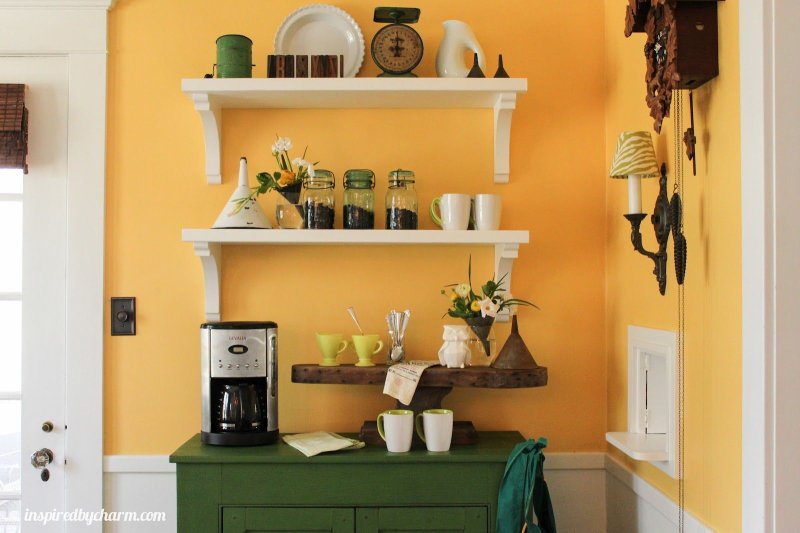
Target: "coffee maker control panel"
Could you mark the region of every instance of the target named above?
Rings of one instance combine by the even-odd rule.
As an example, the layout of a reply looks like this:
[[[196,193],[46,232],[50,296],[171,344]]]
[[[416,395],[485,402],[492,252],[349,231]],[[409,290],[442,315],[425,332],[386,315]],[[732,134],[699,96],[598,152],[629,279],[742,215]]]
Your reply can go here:
[[[257,330],[232,330],[210,329],[209,334],[209,350],[210,378],[234,378],[267,377],[267,341],[268,331],[263,329]]]

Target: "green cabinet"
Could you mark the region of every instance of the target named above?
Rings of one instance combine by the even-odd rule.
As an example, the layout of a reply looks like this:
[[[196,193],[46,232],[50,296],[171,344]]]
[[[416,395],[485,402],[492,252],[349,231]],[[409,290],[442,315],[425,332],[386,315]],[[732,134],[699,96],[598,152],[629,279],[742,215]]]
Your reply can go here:
[[[291,532],[301,531],[310,532],[351,533],[355,530],[354,512],[353,508],[283,508],[261,507],[242,508],[236,507],[223,507],[222,512],[222,530],[226,533]]]
[[[227,533],[326,532],[335,533],[403,533],[407,532],[466,533],[485,533],[488,527],[486,507],[462,507],[372,508],[319,508],[231,507],[222,508],[222,532]]]
[[[398,508],[393,507],[364,509],[357,509],[357,524],[356,533],[382,533],[427,532],[448,533],[452,532],[481,533],[488,531],[488,518],[487,507],[432,507]]]
[[[422,449],[403,454],[390,454],[381,446],[368,446],[363,449],[308,458],[284,443],[257,447],[218,447],[201,444],[197,435],[173,453],[169,460],[177,465],[178,531],[182,533],[331,532],[384,533],[417,532],[491,532],[494,528],[498,488],[508,454],[523,438],[518,432],[481,432],[476,445],[455,447],[444,453],[431,453]]]

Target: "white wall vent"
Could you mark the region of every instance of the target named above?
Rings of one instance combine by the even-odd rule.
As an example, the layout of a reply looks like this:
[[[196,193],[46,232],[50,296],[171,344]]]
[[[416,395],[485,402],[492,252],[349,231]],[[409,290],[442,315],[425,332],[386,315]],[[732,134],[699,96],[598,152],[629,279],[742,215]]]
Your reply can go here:
[[[628,330],[628,427],[626,432],[606,432],[606,440],[634,459],[648,461],[674,478],[677,477],[676,459],[677,455],[677,332],[630,326]]]

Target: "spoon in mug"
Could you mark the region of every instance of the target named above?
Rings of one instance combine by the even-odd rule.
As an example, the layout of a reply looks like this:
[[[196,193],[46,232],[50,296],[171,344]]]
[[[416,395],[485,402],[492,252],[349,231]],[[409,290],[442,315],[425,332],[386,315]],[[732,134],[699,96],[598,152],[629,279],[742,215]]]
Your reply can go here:
[[[349,307],[346,309],[355,323],[361,335],[364,335],[363,330],[360,325],[353,307]]]

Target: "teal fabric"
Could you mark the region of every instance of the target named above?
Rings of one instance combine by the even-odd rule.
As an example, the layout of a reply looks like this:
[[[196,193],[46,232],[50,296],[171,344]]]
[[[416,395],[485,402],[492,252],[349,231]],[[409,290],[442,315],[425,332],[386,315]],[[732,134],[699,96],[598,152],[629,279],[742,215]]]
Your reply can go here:
[[[527,524],[526,533],[557,533],[555,519],[548,489],[543,474],[544,455],[542,451],[547,445],[547,439],[541,438],[537,440],[531,439],[516,445],[509,456],[501,483],[498,497],[496,533],[520,533]]]

